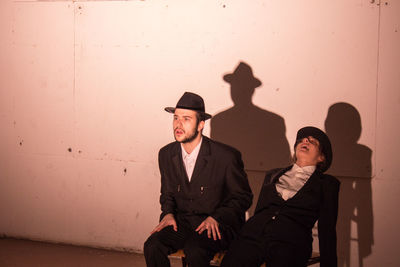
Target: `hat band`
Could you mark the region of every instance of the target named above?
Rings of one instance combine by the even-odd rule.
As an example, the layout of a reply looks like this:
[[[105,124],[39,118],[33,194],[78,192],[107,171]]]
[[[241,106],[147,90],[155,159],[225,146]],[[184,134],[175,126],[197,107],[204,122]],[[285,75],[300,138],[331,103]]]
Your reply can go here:
[[[177,105],[176,108],[185,109],[193,110],[201,112],[205,113],[203,112],[205,112],[203,108],[199,107],[198,108],[194,107],[190,107],[179,105]]]

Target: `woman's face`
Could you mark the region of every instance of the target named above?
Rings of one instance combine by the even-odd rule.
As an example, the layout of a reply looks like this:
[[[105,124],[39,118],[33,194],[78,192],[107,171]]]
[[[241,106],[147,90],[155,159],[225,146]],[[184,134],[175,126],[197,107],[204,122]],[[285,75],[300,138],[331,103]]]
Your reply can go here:
[[[320,151],[320,147],[319,141],[315,138],[311,136],[310,136],[303,138],[299,141],[295,148],[296,162],[297,165],[302,166],[315,166],[320,162],[324,161],[324,157],[323,155]]]

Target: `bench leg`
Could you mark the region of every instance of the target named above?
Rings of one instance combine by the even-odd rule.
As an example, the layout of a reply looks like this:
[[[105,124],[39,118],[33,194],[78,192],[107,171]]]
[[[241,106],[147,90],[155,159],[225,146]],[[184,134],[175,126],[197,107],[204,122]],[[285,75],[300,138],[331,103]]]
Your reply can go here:
[[[187,267],[187,265],[186,258],[184,257],[181,258],[182,262],[182,267]]]

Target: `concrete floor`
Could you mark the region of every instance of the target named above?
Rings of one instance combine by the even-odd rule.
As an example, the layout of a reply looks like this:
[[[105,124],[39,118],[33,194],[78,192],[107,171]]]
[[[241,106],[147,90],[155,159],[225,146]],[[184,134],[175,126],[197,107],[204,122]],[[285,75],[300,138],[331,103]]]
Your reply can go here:
[[[144,267],[146,266],[143,254],[130,253],[76,246],[69,245],[53,244],[42,242],[5,238],[0,238],[0,266],[3,267],[75,267],[112,267],[116,266],[121,267]],[[181,263],[179,259],[171,259],[171,267],[180,267]]]

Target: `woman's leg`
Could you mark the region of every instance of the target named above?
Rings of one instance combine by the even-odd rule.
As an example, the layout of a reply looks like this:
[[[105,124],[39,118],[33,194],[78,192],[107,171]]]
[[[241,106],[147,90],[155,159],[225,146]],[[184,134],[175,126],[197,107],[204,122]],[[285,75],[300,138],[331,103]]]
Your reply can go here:
[[[257,241],[252,240],[241,237],[238,239],[233,241],[230,246],[222,262],[221,267],[259,267],[263,262],[264,257],[264,253],[263,244]]]

